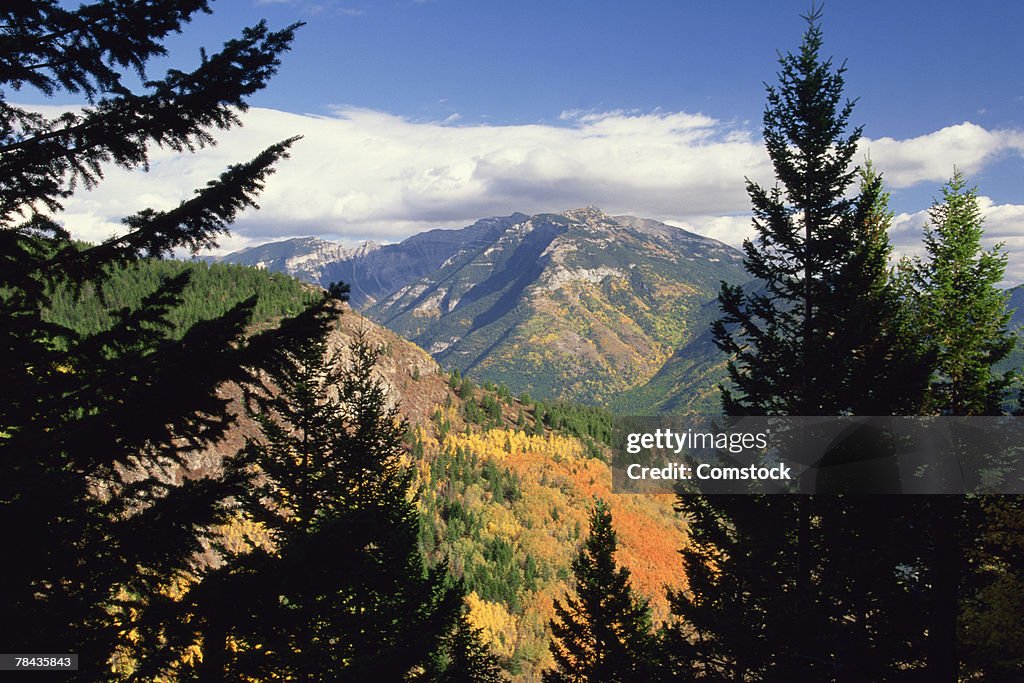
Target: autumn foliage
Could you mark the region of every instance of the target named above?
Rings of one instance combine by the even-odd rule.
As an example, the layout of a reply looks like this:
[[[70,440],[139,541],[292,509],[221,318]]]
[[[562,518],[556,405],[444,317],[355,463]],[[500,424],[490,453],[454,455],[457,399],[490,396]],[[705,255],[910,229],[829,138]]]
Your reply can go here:
[[[686,543],[685,525],[672,510],[673,497],[611,494],[611,470],[604,460],[588,456],[589,448],[578,439],[528,425],[522,430],[512,426],[517,410],[509,409],[507,424],[498,429],[467,428],[460,419],[457,403],[437,411],[433,425],[418,427],[411,438],[420,478],[420,505],[424,518],[420,544],[428,558],[437,561],[447,558],[452,576],[465,581],[471,620],[509,671],[522,680],[535,680],[542,670],[553,665],[548,646],[555,601],[573,588],[571,564],[587,534],[589,516],[596,497],[608,501],[619,542],[616,560],[630,571],[635,591],[649,600],[655,624],[669,618],[664,586],[682,587],[678,549]]]

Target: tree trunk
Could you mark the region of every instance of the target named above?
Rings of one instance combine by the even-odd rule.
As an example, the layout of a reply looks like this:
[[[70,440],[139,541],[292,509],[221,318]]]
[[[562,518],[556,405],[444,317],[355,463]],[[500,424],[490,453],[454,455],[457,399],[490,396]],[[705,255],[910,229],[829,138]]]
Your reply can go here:
[[[956,629],[960,575],[960,542],[957,520],[959,498],[951,495],[938,495],[933,499],[932,528],[934,542],[931,566],[933,602],[929,630],[928,663],[929,679],[937,682],[957,680],[958,672],[957,635]]]

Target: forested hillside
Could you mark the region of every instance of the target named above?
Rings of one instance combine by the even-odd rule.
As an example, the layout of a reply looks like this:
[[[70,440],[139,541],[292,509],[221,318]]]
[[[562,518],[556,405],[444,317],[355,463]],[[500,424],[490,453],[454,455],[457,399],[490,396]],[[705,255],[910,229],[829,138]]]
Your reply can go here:
[[[619,561],[633,571],[635,588],[650,599],[657,621],[669,617],[664,586],[684,587],[677,550],[685,544],[685,525],[672,510],[671,496],[611,496],[606,446],[611,434],[611,416],[593,408],[515,398],[507,388],[446,374],[427,353],[346,307],[339,309],[326,344],[349,363],[352,341],[362,338],[381,353],[375,364],[389,400],[410,423],[405,441],[407,463],[415,470],[421,523],[418,546],[430,564],[446,563],[451,580],[464,584],[469,618],[514,681],[535,681],[552,662],[548,647],[553,606],[573,586],[570,563],[587,532],[587,519],[595,497],[610,500],[621,542]],[[176,337],[196,322],[215,317],[250,296],[258,297],[253,331],[308,306],[316,296],[314,289],[288,276],[245,266],[146,260],[114,270],[99,288],[85,287],[78,295],[64,287],[46,318],[87,334],[107,329],[117,308],[135,309],[160,280],[188,272],[192,277],[172,318]],[[228,382],[217,393],[227,399],[236,423],[216,444],[186,456],[172,478],[178,481],[207,476],[224,477],[224,464],[261,431],[244,408],[241,388]],[[240,518],[214,529],[220,538],[206,545],[205,562],[218,565],[225,551],[240,557],[250,552],[250,543],[267,544],[267,534],[260,524]],[[120,667],[135,666],[125,650]]]
[[[259,325],[281,317],[295,315],[316,299],[316,289],[291,277],[235,265],[169,260],[149,260],[129,265],[113,267],[108,277],[98,284],[87,282],[79,289],[67,283],[61,284],[43,314],[46,320],[68,327],[81,334],[94,334],[111,326],[114,321],[114,312],[121,309],[136,310],[141,306],[143,299],[157,288],[161,281],[187,274],[190,281],[183,291],[181,303],[168,316],[174,338],[179,338],[198,321],[215,319],[243,301],[255,296],[253,323]]]
[[[447,558],[451,575],[465,582],[472,621],[484,630],[484,639],[501,658],[513,680],[532,681],[553,664],[548,647],[554,602],[572,590],[574,583],[570,563],[587,534],[587,519],[595,499],[609,500],[620,542],[617,560],[632,571],[634,588],[650,601],[656,624],[669,618],[665,587],[685,588],[678,550],[686,544],[685,523],[672,511],[672,496],[611,495],[611,472],[602,452],[589,454],[583,441],[567,433],[535,426],[533,419],[544,407],[525,406],[514,400],[503,401],[490,391],[477,391],[459,406],[457,402],[438,411],[432,424],[415,430],[411,450],[418,459],[423,486],[421,504],[424,516],[421,544],[427,556],[439,561]],[[501,411],[500,426],[481,427],[465,424],[466,407],[497,400]],[[522,410],[528,415],[525,426],[516,427],[516,416]]]
[[[350,363],[349,345],[360,337],[382,352],[376,363],[390,402],[411,422],[405,441],[407,463],[415,469],[422,517],[419,546],[430,563],[446,562],[449,576],[465,585],[470,622],[482,630],[482,638],[514,681],[535,681],[552,662],[548,647],[553,606],[573,585],[570,562],[587,533],[587,519],[595,497],[609,500],[621,541],[618,561],[632,570],[637,590],[651,600],[656,621],[669,618],[665,586],[685,587],[678,551],[686,542],[686,524],[672,511],[672,496],[611,495],[607,443],[611,435],[611,416],[597,409],[564,403],[552,404],[513,397],[506,386],[475,383],[454,373],[444,373],[428,353],[347,308],[339,314],[326,342]],[[222,442],[192,459],[197,468],[183,477],[221,472],[216,463],[234,453],[258,428],[240,408],[241,394],[236,387],[226,387],[222,395],[231,396],[238,423]],[[227,546],[246,553],[246,538],[262,538],[261,528],[240,522],[223,527]],[[252,270],[259,277],[271,277],[268,272]]]

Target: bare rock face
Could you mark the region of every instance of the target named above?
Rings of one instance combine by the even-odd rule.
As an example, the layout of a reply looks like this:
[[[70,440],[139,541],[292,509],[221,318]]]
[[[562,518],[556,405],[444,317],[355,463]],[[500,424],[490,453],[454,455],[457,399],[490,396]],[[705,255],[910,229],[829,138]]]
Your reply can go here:
[[[487,245],[510,226],[525,220],[527,216],[517,213],[509,216],[487,218],[460,229],[436,229],[413,235],[400,243],[383,245],[372,242],[365,242],[353,248],[315,238],[299,238],[270,243],[232,253],[214,260],[258,267],[286,273],[305,281],[325,287],[333,282],[342,281],[351,286],[350,302],[355,309],[360,310],[436,271],[448,263]]]
[[[356,336],[362,334],[375,347],[381,350],[377,366],[391,402],[412,425],[426,424],[437,406],[442,404],[453,394],[441,367],[426,351],[347,307],[345,307],[329,340],[330,347],[339,349],[344,363],[348,358],[348,350]]]
[[[455,397],[438,363],[425,351],[343,305],[328,338],[328,349],[338,350],[343,364],[350,360],[350,346],[356,337],[362,335],[380,354],[376,366],[390,402],[411,425],[424,425],[428,423],[436,407]],[[235,420],[225,439],[189,456],[187,470],[178,472],[175,478],[188,477],[217,476],[222,472],[221,464],[224,457],[229,457],[244,447],[247,438],[256,438],[260,432],[254,421],[245,414],[242,403],[242,390],[235,384],[225,384],[218,389],[218,394],[230,401],[230,411]]]

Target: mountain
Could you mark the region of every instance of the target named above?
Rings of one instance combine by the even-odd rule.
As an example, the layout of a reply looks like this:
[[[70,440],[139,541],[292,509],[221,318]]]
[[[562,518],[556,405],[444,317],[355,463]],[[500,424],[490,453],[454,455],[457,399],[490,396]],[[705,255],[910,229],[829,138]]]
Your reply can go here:
[[[428,350],[439,362],[484,381],[503,383],[519,394],[602,403],[651,378],[674,352],[697,338],[702,331],[701,306],[716,295],[721,280],[734,283],[745,279],[740,252],[722,243],[657,221],[629,216],[612,217],[591,206],[562,213],[531,216],[519,213],[480,220],[466,228],[429,230],[392,245],[365,244],[354,250],[310,237],[269,244],[224,256],[222,260],[282,271],[321,285],[338,280],[350,283],[352,307]]]
[[[343,281],[351,286],[350,303],[359,311],[411,283],[438,270],[448,261],[483,248],[509,227],[528,218],[523,214],[483,219],[462,229],[438,228],[413,235],[400,243],[383,245],[366,241],[354,249],[315,238],[299,238],[265,244],[229,254],[218,259],[225,262],[254,266],[288,274],[308,282],[325,287],[332,282]]]
[[[1024,283],[1008,290],[1007,291],[1008,296],[1007,308],[1012,311],[1011,328],[1015,329],[1024,327]]]
[[[459,229],[436,229],[416,234],[397,244],[385,245],[362,256],[355,256],[337,261],[324,270],[331,281],[343,281],[351,285],[350,300],[354,308],[362,310],[408,285],[439,270],[447,263],[483,249],[507,229],[528,217],[519,213],[508,216],[483,219],[467,227]]]
[[[630,216],[612,217],[592,207],[558,214],[540,214],[506,227],[490,239],[466,248],[442,264],[437,271],[408,284],[365,310],[366,315],[430,351],[440,363],[477,378],[506,384],[517,393],[601,403],[653,376],[673,351],[697,337],[703,328],[694,322],[703,304],[716,294],[720,281],[737,282],[745,279],[739,252],[723,243],[654,221]]]
[[[208,257],[203,260],[249,266],[290,275],[304,281],[326,287],[332,280],[327,272],[332,265],[340,261],[355,258],[363,258],[382,246],[372,242],[366,242],[354,248],[349,248],[339,244],[312,237],[303,237],[265,244],[241,250],[222,257]]]

